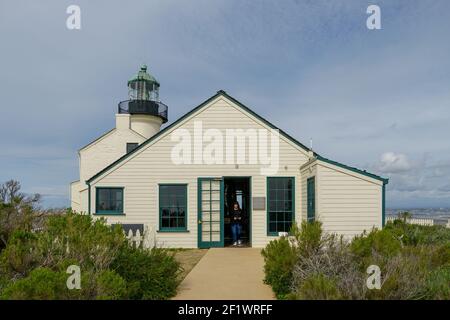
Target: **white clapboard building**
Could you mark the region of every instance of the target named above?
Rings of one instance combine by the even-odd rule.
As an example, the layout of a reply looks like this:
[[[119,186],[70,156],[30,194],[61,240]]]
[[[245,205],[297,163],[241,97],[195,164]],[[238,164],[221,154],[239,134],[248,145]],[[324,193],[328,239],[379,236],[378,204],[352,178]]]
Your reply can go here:
[[[289,231],[292,224],[307,220],[321,220],[325,231],[351,237],[373,227],[382,228],[385,218],[385,187],[388,181],[382,177],[324,158],[260,116],[254,111],[223,91],[218,92],[180,118],[161,128],[168,120],[168,108],[159,99],[159,83],[147,71],[145,66],[128,82],[129,100],[119,103],[115,128],[106,133],[79,150],[80,179],[71,184],[71,207],[77,212],[106,218],[109,224],[121,224],[127,233],[133,228],[146,237],[147,245],[194,248],[222,247],[231,244],[229,210],[236,200],[243,211],[242,238],[248,246],[263,247],[271,240]]]

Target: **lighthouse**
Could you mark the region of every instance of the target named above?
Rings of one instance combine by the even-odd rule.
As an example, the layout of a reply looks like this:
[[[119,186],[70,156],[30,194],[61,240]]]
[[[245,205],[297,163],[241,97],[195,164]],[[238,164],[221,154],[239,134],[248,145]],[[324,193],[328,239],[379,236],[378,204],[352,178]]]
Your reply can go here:
[[[159,92],[160,84],[151,74],[147,72],[147,66],[143,65],[135,76],[130,79],[127,84],[128,88],[128,99],[119,103],[118,107],[117,122],[117,126],[128,125],[130,129],[140,134],[147,139],[159,132],[162,124],[168,122],[168,107],[159,100]]]
[[[83,147],[78,151],[79,159],[80,179],[71,183],[71,205],[74,210],[79,211],[86,211],[89,202],[87,194],[88,187],[85,181],[101,170],[121,157],[137,148],[140,145],[160,131],[162,125],[168,121],[168,107],[159,100],[159,92],[160,84],[147,70],[147,66],[143,64],[137,74],[127,81],[128,93],[128,100],[123,101],[118,104],[118,109],[115,115],[115,127]]]

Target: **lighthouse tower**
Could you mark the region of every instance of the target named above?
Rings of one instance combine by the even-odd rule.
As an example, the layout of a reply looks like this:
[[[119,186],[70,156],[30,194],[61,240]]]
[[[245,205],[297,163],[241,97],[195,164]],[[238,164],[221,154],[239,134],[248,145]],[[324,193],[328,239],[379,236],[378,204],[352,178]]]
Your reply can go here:
[[[147,72],[147,66],[143,65],[135,76],[128,81],[129,100],[120,102],[118,106],[118,111],[115,116],[116,120],[116,127],[86,145],[79,150],[80,179],[71,183],[71,205],[74,210],[80,212],[87,212],[89,201],[86,180],[118,159],[135,148],[160,131],[161,125],[168,121],[168,107],[159,100],[159,89],[160,85],[156,79]]]
[[[117,126],[126,123],[130,128],[148,139],[159,131],[162,124],[168,121],[168,107],[159,100],[159,90],[160,84],[152,75],[147,72],[147,66],[143,65],[135,76],[128,81],[128,90],[129,100],[120,102],[118,108],[118,113],[116,116],[117,122]],[[126,117],[120,115],[128,115],[130,119],[120,119]]]

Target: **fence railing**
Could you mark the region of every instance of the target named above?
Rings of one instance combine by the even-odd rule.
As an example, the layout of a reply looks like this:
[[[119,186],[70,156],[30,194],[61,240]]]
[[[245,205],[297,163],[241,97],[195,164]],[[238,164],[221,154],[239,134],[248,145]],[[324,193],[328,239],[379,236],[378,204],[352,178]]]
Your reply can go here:
[[[427,226],[439,225],[443,225],[447,227],[448,228],[450,228],[450,219],[440,219],[426,218],[416,217],[414,218],[406,218],[406,222],[412,224]],[[386,221],[392,221],[400,219],[400,218],[393,216],[388,216]]]

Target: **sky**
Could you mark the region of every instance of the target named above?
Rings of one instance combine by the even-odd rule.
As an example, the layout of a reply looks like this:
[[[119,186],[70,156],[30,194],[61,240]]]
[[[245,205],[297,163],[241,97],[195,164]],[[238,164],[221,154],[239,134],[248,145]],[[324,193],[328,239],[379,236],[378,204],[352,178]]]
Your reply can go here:
[[[387,208],[450,207],[450,0],[420,1],[396,0],[377,1],[355,0],[258,0],[165,0],[129,1],[1,0],[0,8],[0,182],[12,179],[19,180],[25,192],[42,194],[46,207],[69,207],[69,182],[79,179],[77,150],[113,127],[118,102],[127,99],[126,81],[145,63],[161,84],[160,98],[169,108],[170,123],[222,89],[306,145],[312,138],[314,150],[323,156],[391,178],[387,188]],[[370,30],[366,27],[367,7],[374,4],[381,8],[381,30]],[[81,9],[81,30],[69,30],[66,26],[68,5],[78,5]]]

